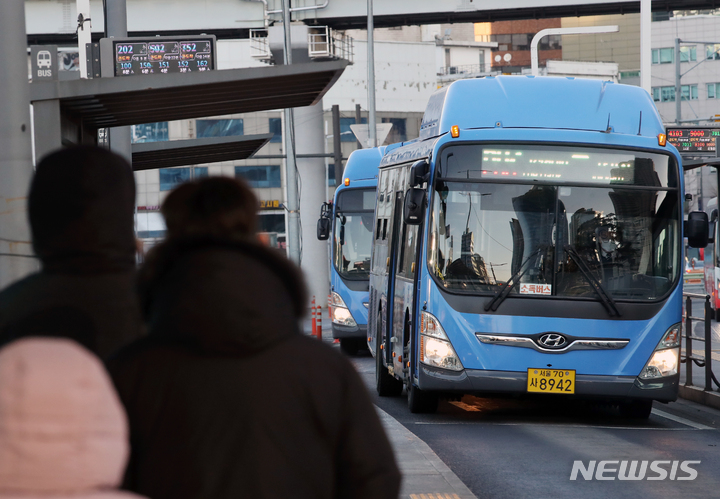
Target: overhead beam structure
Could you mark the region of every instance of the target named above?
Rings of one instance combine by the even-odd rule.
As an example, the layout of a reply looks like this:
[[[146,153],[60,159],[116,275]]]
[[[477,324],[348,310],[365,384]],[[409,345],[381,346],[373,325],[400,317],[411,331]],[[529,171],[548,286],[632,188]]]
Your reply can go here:
[[[374,28],[381,28],[405,25],[499,21],[639,13],[641,0],[442,0],[384,0],[374,5]],[[174,0],[172,10],[168,11],[166,2],[158,0],[127,0],[128,32],[130,36],[213,34],[219,38],[248,38],[248,29],[265,27],[265,11],[278,12],[267,16],[270,23],[281,21],[282,0],[239,1],[235,0],[214,0],[210,2],[199,2],[195,0]],[[300,20],[310,25],[330,26],[335,29],[366,29],[367,21],[366,2],[357,0],[329,0],[326,7],[309,9],[312,5],[321,6],[325,4],[324,0],[293,0],[292,20]],[[65,3],[60,0],[27,0],[29,44],[77,44],[75,32],[59,33],[55,24],[48,22],[43,13],[50,8],[61,17]],[[652,12],[679,10],[711,9],[720,7],[720,0],[652,0]],[[93,27],[96,39],[103,27],[102,18],[93,16]]]
[[[610,0],[545,0],[541,2],[534,0],[485,0],[481,1],[455,0],[448,0],[441,2],[434,0],[414,0],[410,9],[407,2],[400,0],[386,0],[377,3],[373,18],[374,27],[378,28],[408,25],[505,21],[550,18],[590,16],[640,13],[640,1]],[[330,0],[328,8],[296,13],[297,18],[308,24],[328,25],[334,29],[367,29],[367,19],[364,2],[353,0]],[[720,0],[652,0],[652,12],[665,12],[675,10],[700,10],[720,7]]]

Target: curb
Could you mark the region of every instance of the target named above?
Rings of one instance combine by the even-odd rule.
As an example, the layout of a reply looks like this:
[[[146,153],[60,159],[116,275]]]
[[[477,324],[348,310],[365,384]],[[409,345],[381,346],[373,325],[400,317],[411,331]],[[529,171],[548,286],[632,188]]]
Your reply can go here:
[[[695,386],[685,386],[681,385],[679,388],[679,395],[681,398],[705,405],[716,409],[720,409],[720,393],[707,391]]]
[[[402,484],[400,498],[421,499],[478,499],[432,450],[427,444],[388,414],[375,405],[375,408],[396,453],[396,460],[402,474]],[[402,455],[402,459],[397,458]]]

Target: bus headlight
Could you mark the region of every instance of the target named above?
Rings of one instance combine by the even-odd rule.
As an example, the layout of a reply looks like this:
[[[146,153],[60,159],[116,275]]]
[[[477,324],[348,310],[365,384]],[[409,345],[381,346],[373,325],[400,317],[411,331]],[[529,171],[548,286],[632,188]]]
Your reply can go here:
[[[678,372],[678,366],[680,354],[680,340],[681,324],[677,324],[670,327],[659,343],[650,359],[639,375],[640,379],[650,379],[674,375]]]
[[[421,314],[420,337],[420,361],[428,365],[445,369],[456,371],[461,371],[463,367],[439,321],[432,315],[423,311]]]
[[[342,298],[336,292],[332,292],[331,296],[332,316],[332,322],[342,326],[353,327],[357,326],[357,324]]]

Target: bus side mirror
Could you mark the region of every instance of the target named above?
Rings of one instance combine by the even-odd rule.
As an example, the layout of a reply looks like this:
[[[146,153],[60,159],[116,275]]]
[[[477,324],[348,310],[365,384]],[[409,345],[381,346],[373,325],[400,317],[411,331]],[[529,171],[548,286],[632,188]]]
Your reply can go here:
[[[403,215],[404,222],[408,225],[419,225],[422,223],[427,197],[425,190],[418,188],[410,188],[406,193],[404,202]]]
[[[330,219],[326,218],[320,218],[317,223],[317,240],[327,240],[329,237],[331,224]]]
[[[709,242],[709,223],[707,214],[700,211],[693,211],[688,214],[688,218],[685,222],[685,235],[688,240],[688,246],[696,248],[705,248]]]
[[[428,180],[429,174],[429,165],[427,160],[419,160],[414,163],[411,167],[410,172],[410,185],[413,187],[417,186]]]

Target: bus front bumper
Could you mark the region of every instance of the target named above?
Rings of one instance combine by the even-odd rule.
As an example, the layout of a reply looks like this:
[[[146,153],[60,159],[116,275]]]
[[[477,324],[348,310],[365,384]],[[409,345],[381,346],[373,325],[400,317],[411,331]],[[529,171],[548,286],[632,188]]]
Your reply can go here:
[[[419,389],[456,394],[527,394],[527,372],[494,371],[474,370],[466,369],[460,372],[453,372],[420,364],[418,380]],[[568,397],[616,400],[639,399],[649,399],[664,402],[676,401],[678,394],[679,374],[650,380],[643,380],[630,376],[583,375],[577,374],[575,394]],[[563,397],[563,395],[546,394],[545,396],[554,396]]]
[[[334,323],[332,323],[332,334],[334,339],[357,338],[362,338],[367,340],[367,324],[359,324],[353,327],[342,326]]]

